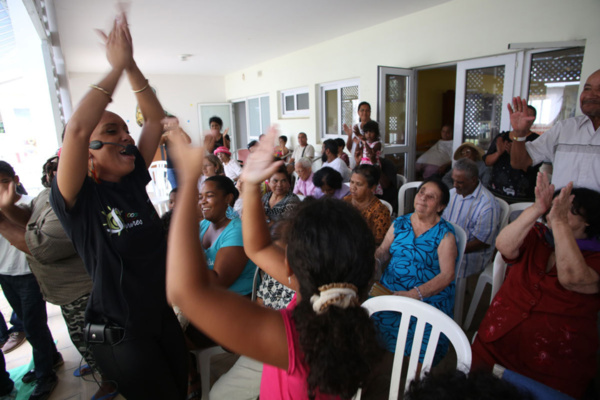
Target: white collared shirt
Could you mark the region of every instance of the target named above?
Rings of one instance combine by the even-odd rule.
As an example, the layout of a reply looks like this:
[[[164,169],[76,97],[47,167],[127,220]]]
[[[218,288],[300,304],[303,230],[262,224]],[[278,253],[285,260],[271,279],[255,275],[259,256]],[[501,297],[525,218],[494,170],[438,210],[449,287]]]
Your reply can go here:
[[[600,129],[594,130],[593,124],[589,117],[583,115],[557,122],[551,129],[544,133],[536,140],[525,144],[533,165],[543,162],[553,162],[552,183],[557,190],[565,186],[572,180],[575,187],[583,187],[600,191]]]
[[[15,247],[11,245],[9,241],[0,234],[0,275],[16,276],[32,274],[24,253],[19,250]],[[25,204],[30,204],[33,197],[22,195],[16,204],[18,205]]]

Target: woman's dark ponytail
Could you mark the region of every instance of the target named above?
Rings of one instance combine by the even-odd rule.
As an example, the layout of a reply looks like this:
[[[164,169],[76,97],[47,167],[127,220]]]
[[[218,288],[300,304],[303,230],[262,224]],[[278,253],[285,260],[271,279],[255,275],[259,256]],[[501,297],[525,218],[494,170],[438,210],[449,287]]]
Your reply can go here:
[[[336,395],[350,399],[369,377],[382,352],[377,340],[374,326],[366,311],[358,305],[351,305],[346,308],[330,305],[319,315],[314,311],[311,302],[312,295],[320,295],[319,287],[335,283],[350,284],[356,287],[359,302],[365,299],[373,275],[375,244],[372,232],[358,211],[347,202],[328,198],[314,201],[306,200],[300,205],[288,233],[287,259],[298,280],[302,299],[293,312],[293,316],[302,352],[309,369],[308,384],[309,397],[314,398],[317,393]]]

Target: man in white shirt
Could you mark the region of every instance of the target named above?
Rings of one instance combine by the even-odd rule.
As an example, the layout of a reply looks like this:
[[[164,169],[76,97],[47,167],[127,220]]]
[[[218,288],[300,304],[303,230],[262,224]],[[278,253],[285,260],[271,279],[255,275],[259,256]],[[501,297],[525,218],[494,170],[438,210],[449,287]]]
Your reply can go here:
[[[288,171],[291,175],[294,170],[295,162],[299,160],[304,157],[308,158],[312,161],[315,152],[313,146],[307,143],[307,134],[301,131],[298,135],[298,146],[295,147],[291,157],[287,165]]]
[[[336,142],[332,139],[328,139],[323,142],[322,155],[322,167],[329,167],[334,169],[339,172],[342,176],[344,182],[349,182],[351,174],[351,171],[348,167],[343,160],[338,157],[338,147]]]
[[[510,135],[513,142],[511,152],[511,166],[516,169],[523,169],[541,162],[549,162],[553,163],[552,183],[556,189],[560,189],[572,181],[575,187],[583,187],[600,191],[600,133],[600,70],[596,70],[587,80],[580,96],[580,105],[583,115],[557,122],[553,127],[534,141],[530,142],[525,141],[535,118],[527,115],[527,101],[518,97],[514,98],[512,106],[508,105],[513,130]]]
[[[449,125],[443,125],[441,132],[441,140],[439,140],[428,150],[417,159],[416,164],[416,173],[422,175],[423,179],[426,179],[435,174],[444,175],[449,168],[451,164],[453,152],[453,128]]]

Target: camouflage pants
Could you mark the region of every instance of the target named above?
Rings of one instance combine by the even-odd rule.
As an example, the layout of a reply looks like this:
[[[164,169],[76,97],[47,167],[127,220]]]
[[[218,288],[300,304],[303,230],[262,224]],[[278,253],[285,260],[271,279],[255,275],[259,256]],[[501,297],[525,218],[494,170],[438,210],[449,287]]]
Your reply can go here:
[[[67,326],[70,337],[74,345],[79,352],[94,372],[99,372],[96,365],[94,358],[85,340],[85,312],[90,295],[86,294],[71,303],[61,306],[61,310]]]

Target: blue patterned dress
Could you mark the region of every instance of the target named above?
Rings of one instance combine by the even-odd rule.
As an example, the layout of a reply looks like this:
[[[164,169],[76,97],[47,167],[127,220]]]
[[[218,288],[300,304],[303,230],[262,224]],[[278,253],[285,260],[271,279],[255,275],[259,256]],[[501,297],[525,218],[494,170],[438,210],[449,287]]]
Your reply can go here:
[[[448,232],[454,234],[454,230],[451,224],[442,219],[434,226],[419,236],[415,237],[410,218],[412,214],[408,214],[397,218],[394,222],[394,240],[390,247],[391,260],[381,279],[381,284],[393,291],[408,291],[429,281],[440,273],[440,268],[437,249],[441,241]],[[397,335],[401,317],[397,312],[380,312],[372,315],[386,349],[391,352],[395,352]],[[453,281],[449,286],[436,295],[424,299],[424,301],[451,316],[454,304],[455,285]],[[448,339],[442,334],[440,338],[434,359],[434,364],[440,361],[447,352],[449,345]],[[405,356],[410,356],[416,321],[413,317],[410,324],[405,351]],[[425,331],[419,362],[423,361],[426,347],[430,334],[431,329],[428,325]]]

